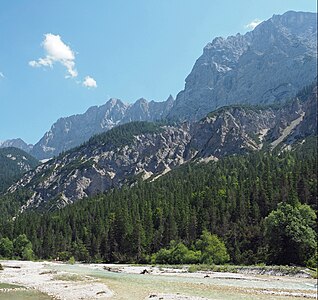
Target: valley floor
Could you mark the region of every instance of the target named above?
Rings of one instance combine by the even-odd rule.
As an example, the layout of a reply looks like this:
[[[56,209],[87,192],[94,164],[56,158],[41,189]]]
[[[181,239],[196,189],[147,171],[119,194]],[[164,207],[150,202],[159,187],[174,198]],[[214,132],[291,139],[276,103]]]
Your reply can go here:
[[[316,299],[316,280],[310,278],[229,273],[221,273],[202,271],[190,273],[184,268],[176,269],[145,266],[116,265],[104,264],[79,264],[71,265],[62,263],[48,262],[8,261],[0,261],[4,269],[0,273],[0,299],[27,299],[14,294],[32,291],[38,291],[47,295],[39,296],[35,299],[63,299],[67,300],[84,299],[116,299],[189,300],[222,299],[286,299],[306,299],[311,298]],[[16,289],[2,284],[12,284],[20,286]]]

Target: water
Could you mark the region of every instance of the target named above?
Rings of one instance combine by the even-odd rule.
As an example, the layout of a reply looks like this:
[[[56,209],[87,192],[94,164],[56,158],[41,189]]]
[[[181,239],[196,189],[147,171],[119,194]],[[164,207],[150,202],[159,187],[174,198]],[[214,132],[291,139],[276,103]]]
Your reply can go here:
[[[225,299],[232,300],[256,300],[271,299],[275,300],[282,299],[287,300],[296,298],[284,296],[258,294],[262,290],[281,291],[285,292],[290,291],[294,292],[315,293],[316,289],[314,285],[314,281],[309,279],[287,278],[280,278],[260,277],[253,280],[242,280],[226,278],[195,278],[176,276],[148,275],[130,274],[109,272],[101,269],[95,269],[88,266],[72,265],[59,265],[51,268],[84,275],[88,275],[99,279],[115,292],[113,300],[129,299],[134,300],[143,299],[150,294],[155,293],[178,293],[188,295],[205,297],[217,300]],[[296,299],[306,299],[301,296]]]

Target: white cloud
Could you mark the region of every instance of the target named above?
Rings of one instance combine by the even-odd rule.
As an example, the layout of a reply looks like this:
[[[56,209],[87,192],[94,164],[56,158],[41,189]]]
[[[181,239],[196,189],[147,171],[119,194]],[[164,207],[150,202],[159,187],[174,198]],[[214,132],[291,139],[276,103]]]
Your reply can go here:
[[[95,88],[97,87],[97,83],[96,83],[95,79],[89,76],[86,76],[83,82],[83,86],[90,88]]]
[[[77,71],[75,67],[75,55],[72,49],[62,41],[60,36],[49,33],[47,33],[44,40],[41,44],[45,51],[45,57],[30,61],[29,64],[32,67],[53,67],[54,63],[58,62],[62,64],[67,70],[68,74],[66,78],[72,77],[76,77],[78,75]]]
[[[260,24],[262,21],[258,19],[254,19],[254,20],[244,26],[245,28],[253,30],[256,26]]]
[[[0,78],[5,78],[4,74],[1,72],[0,73]]]

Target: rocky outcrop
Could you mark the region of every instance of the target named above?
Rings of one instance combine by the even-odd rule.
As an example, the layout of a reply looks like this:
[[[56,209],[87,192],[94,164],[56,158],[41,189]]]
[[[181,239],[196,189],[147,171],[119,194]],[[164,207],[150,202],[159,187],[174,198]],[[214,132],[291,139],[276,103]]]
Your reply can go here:
[[[18,138],[16,139],[14,139],[6,140],[2,142],[0,140],[0,148],[3,148],[12,147],[20,149],[28,153],[32,150],[33,146],[32,144],[28,144],[23,141],[22,139]]]
[[[221,37],[215,39],[204,48],[202,56],[197,60],[191,72],[187,78],[184,90],[179,93],[173,107],[168,116],[172,118],[178,118],[182,120],[199,120],[208,112],[222,106],[241,103],[258,104],[265,104],[284,101],[295,96],[299,89],[311,83],[317,75],[317,14],[291,11],[281,15],[276,15],[260,24],[252,31],[242,35],[231,36],[225,39]]]
[[[80,147],[71,150],[39,166],[35,170],[28,173],[14,185],[10,187],[9,192],[14,192],[21,188],[30,190],[33,195],[22,209],[33,208],[49,209],[62,207],[79,199],[99,193],[126,184],[133,184],[140,179],[146,179],[153,180],[186,162],[195,161],[199,162],[219,159],[227,155],[241,154],[266,148],[270,150],[278,146],[282,148],[286,146],[290,147],[311,135],[317,135],[315,115],[317,104],[317,87],[312,87],[301,100],[297,98],[280,107],[241,106],[237,105],[222,108],[215,111],[196,123],[182,123],[178,125],[162,125],[145,122],[135,122],[122,125],[91,139]]]
[[[312,82],[317,75],[317,14],[291,11],[281,15],[276,15],[257,26],[254,30],[243,35],[239,34],[225,38],[220,37],[216,38],[204,48],[202,56],[197,60],[191,72],[186,79],[185,88],[178,95],[175,102],[171,96],[164,102],[148,101],[142,98],[131,104],[126,104],[117,99],[111,99],[105,104],[99,107],[95,106],[90,108],[83,114],[68,117],[59,119],[32,149],[31,154],[39,159],[51,158],[62,152],[77,146],[88,140],[91,136],[104,132],[118,125],[133,121],[153,121],[166,118],[191,122],[199,120],[209,112],[223,106],[235,104],[264,104],[280,102],[293,97],[300,88]]]
[[[105,105],[91,107],[83,114],[79,114],[64,118],[60,118],[57,122],[53,124],[50,130],[41,138],[39,142],[34,145],[31,154],[39,159],[45,159],[54,157],[62,152],[77,146],[88,140],[92,136],[106,131],[118,125],[133,121],[153,121],[163,119],[172,106],[174,100],[171,96],[164,102],[149,102],[144,99],[140,99],[133,104],[126,104],[118,99],[110,99]]]

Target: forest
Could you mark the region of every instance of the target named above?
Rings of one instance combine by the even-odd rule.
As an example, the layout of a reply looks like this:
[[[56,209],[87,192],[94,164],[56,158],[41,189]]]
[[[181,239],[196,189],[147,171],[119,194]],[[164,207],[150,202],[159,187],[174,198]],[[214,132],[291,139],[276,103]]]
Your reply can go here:
[[[280,264],[315,265],[317,253],[315,253],[317,234],[316,216],[317,204],[317,149],[316,138],[312,137],[291,151],[271,152],[263,151],[226,157],[216,162],[203,163],[193,162],[184,165],[153,181],[141,181],[131,186],[124,186],[90,198],[83,199],[62,209],[50,212],[26,211],[14,218],[12,216],[28,195],[22,191],[15,194],[2,196],[0,200],[3,213],[0,221],[0,256],[27,259],[34,258],[67,260],[74,258],[79,261],[153,263],[208,263],[213,264],[230,262],[236,264]]]
[[[4,192],[7,188],[25,172],[25,166],[29,166],[30,169],[34,168],[38,165],[38,161],[30,155],[24,151],[20,149],[12,147],[8,147],[4,148],[0,148],[0,194]]]

